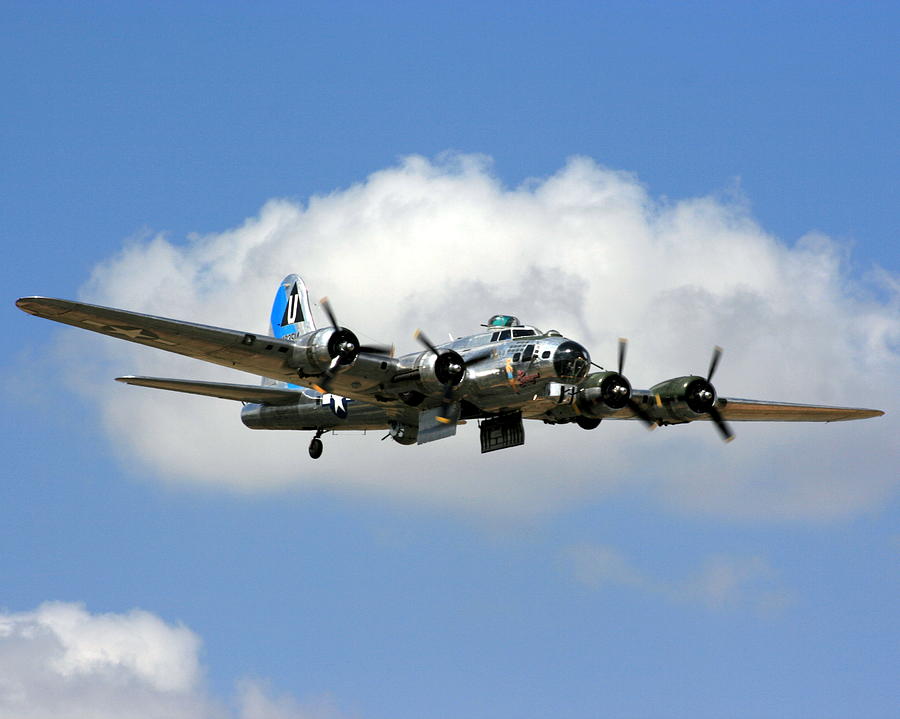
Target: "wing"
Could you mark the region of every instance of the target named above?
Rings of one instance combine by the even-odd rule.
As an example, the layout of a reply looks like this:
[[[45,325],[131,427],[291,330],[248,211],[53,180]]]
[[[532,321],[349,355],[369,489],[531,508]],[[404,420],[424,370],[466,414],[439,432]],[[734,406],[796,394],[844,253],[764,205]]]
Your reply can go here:
[[[102,334],[280,381],[312,387],[321,370],[306,366],[307,360],[294,342],[265,335],[221,328],[66,300],[38,297],[28,297],[17,300],[16,305],[27,313]],[[353,365],[341,373],[335,386],[343,395],[363,401],[372,401],[374,388],[398,371],[396,360],[385,356],[360,353]]]
[[[297,372],[288,364],[293,348],[292,342],[263,335],[220,328],[65,300],[39,297],[20,298],[16,303],[19,308],[30,314],[113,337],[283,381],[297,382]]]
[[[116,381],[129,385],[168,390],[190,394],[233,400],[255,404],[284,405],[296,403],[304,396],[302,390],[276,387],[222,383],[164,378],[127,376],[116,378]]]
[[[880,416],[885,413],[881,410],[776,402],[731,398],[723,398],[719,403],[721,415],[724,419],[734,421],[776,421],[799,422],[829,422],[853,420]],[[707,420],[709,416],[705,416],[700,419]]]
[[[825,405],[805,404],[734,398],[719,398],[716,404],[717,408],[723,419],[730,421],[828,422],[845,421],[875,417],[883,415],[884,411],[872,409],[840,407]],[[697,421],[711,421],[712,417],[708,414],[678,417],[672,414],[667,407],[658,404],[654,395],[646,390],[635,390],[632,395],[644,412],[652,419],[661,423]],[[610,416],[609,419],[639,419],[631,409],[626,408]]]

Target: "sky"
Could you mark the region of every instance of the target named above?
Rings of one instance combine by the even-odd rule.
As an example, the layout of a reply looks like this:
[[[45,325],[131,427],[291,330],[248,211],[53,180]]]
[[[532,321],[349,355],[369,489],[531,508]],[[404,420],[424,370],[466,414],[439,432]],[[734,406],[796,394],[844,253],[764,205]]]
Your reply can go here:
[[[430,3],[97,3],[5,2],[0,41],[0,201],[4,335],[15,340],[3,355],[2,479],[0,491],[0,719],[55,716],[283,719],[422,717],[896,717],[898,646],[900,278],[898,267],[898,10],[896,4],[746,3]],[[434,338],[465,334],[498,311],[579,340],[599,363],[613,364],[617,337],[630,338],[627,374],[637,388],[706,368],[714,345],[725,347],[715,382],[722,395],[879,408],[884,418],[824,425],[735,425],[736,441],[723,445],[707,423],[645,431],[636,423],[605,422],[596,430],[528,423],[525,446],[480,456],[475,426],[422,448],[380,442],[380,434],[326,436],[324,457],[310,461],[307,434],[247,431],[233,403],[122,386],[111,379],[129,373],[253,383],[253,377],[48,323],[16,310],[15,298],[35,294],[75,299],[248,331],[264,331],[277,283],[294,271],[361,337],[412,351],[417,326]]]

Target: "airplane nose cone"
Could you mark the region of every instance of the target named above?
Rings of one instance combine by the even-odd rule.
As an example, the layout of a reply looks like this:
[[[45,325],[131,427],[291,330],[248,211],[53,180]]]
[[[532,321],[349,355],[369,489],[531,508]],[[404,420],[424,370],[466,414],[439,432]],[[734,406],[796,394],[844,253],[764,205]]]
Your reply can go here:
[[[557,376],[562,379],[573,380],[579,380],[585,377],[590,367],[590,356],[586,349],[575,341],[567,340],[559,345],[555,351],[553,358],[554,369]]]

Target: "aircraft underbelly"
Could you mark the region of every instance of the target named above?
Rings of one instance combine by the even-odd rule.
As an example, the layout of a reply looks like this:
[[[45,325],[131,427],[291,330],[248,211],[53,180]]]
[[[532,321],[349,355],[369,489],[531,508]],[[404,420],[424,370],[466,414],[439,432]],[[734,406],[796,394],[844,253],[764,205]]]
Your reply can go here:
[[[501,385],[495,382],[487,387],[479,387],[477,394],[473,397],[474,403],[482,410],[489,413],[500,413],[511,410],[521,410],[524,418],[535,419],[540,417],[558,405],[559,397],[551,394],[551,388],[554,383],[550,380],[537,380],[522,385],[505,382]]]
[[[390,418],[386,410],[378,406],[331,395],[325,395],[322,402],[307,402],[283,406],[277,406],[250,404],[244,406],[241,413],[242,422],[251,429],[294,430],[332,429],[354,430],[383,429],[390,426]]]

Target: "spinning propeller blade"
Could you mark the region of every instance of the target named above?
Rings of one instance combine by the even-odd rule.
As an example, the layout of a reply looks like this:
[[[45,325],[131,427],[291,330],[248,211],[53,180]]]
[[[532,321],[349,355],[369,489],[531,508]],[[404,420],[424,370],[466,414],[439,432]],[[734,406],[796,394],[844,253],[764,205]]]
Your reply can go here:
[[[337,320],[336,316],[327,297],[323,297],[320,301],[320,305],[325,312],[332,326],[336,328],[340,327]]]
[[[454,421],[450,416],[450,410],[452,406],[452,398],[454,386],[450,384],[446,384],[440,413],[436,418],[440,423],[449,424]]]
[[[633,397],[628,400],[627,405],[638,418],[647,428],[649,430],[653,430],[657,425],[656,421],[644,410],[636,400]]]
[[[314,389],[324,394],[329,392],[332,383],[337,374],[349,368],[356,360],[360,352],[365,352],[374,354],[393,355],[393,347],[381,345],[360,345],[356,335],[339,324],[335,313],[328,298],[324,297],[320,300],[320,304],[335,331],[332,335],[332,341],[336,342],[335,353],[327,369],[322,374],[318,383],[313,385]]]
[[[656,428],[656,422],[640,405],[633,397],[629,396],[626,406],[629,407],[642,423],[650,430]],[[624,365],[627,352],[627,348],[628,342],[627,338],[619,338],[618,343],[618,373],[624,377]]]
[[[707,411],[724,441],[729,442],[734,439],[734,434],[722,416],[717,407],[714,405]],[[723,349],[719,346],[715,346],[713,352],[711,359],[707,378],[707,382],[711,382],[711,378],[715,372],[723,352]]]
[[[334,357],[328,367],[322,375],[319,382],[317,384],[313,384],[313,388],[323,394],[329,393],[331,384],[334,378],[341,370],[341,358],[340,355]]]
[[[372,354],[385,355],[393,357],[395,349],[393,345],[371,344],[359,345],[359,351]]]
[[[414,334],[415,339],[416,339],[426,346],[430,351],[436,355],[440,354],[434,344],[430,342],[430,341],[421,329],[417,329]]]
[[[713,352],[707,377],[707,381],[710,382],[720,360],[723,350],[720,346],[715,346]]]
[[[719,411],[713,398],[712,403],[706,411],[724,441],[729,442],[733,440],[735,436]],[[719,346],[715,346],[712,354],[706,381],[709,390],[713,392],[715,398],[715,390],[711,382],[711,380],[716,370],[724,350]]]
[[[734,439],[734,435],[729,426],[725,421],[716,407],[712,407],[709,411],[711,418],[722,437],[725,442],[729,442]]]
[[[441,351],[432,343],[421,329],[417,329],[413,336],[438,358],[435,366],[437,370],[437,361],[441,361],[441,357],[446,358],[446,364],[443,371],[447,373],[447,380],[443,382],[444,390],[440,413],[437,417],[438,421],[445,424],[451,424],[454,420],[450,415],[453,402],[453,394],[455,387],[459,385],[465,376],[467,368],[467,362],[455,350],[449,349]],[[472,358],[471,362],[477,362],[486,357],[480,355]]]

